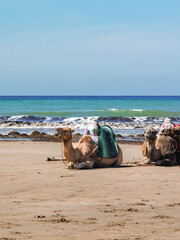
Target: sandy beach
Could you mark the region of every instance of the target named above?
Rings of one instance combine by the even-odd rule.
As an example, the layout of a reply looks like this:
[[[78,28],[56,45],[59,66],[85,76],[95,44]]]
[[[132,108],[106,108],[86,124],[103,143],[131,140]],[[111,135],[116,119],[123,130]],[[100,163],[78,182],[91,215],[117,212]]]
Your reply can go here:
[[[58,161],[50,162],[46,161],[47,157],[54,156],[60,156],[60,144],[49,142],[18,142],[0,142],[0,240],[17,240],[21,239],[46,240],[64,239],[71,240],[75,239],[82,240],[86,239],[95,240],[164,240],[168,239],[175,240],[180,240],[180,167],[173,167],[137,166],[133,163],[139,162],[142,158],[141,151],[141,145],[121,144],[124,156],[124,165],[119,168],[93,169],[91,170],[69,170],[62,161]]]

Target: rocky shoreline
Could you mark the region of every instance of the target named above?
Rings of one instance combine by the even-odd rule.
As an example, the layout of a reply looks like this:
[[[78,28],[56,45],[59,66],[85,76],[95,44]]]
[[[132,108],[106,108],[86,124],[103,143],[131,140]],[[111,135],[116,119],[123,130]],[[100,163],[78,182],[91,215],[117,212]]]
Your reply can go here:
[[[80,120],[76,120],[78,121],[74,121],[56,122],[49,122],[37,121],[39,122],[28,121],[22,122],[24,121],[0,121],[0,127],[7,128],[13,127],[20,128],[32,128],[36,127],[43,128],[54,128],[66,126],[69,126],[73,128],[78,128],[82,127],[85,128],[87,124],[87,122]],[[160,122],[145,122],[141,121],[133,122],[115,122],[108,120],[110,121],[99,121],[100,125],[103,124],[107,124],[113,128],[114,129],[140,129],[148,127],[150,125],[154,127],[160,127],[162,123]]]
[[[79,140],[84,132],[84,130],[87,125],[87,121],[83,120],[79,118],[73,121],[60,121],[55,122],[43,121],[35,121],[37,122],[29,121],[0,121],[0,141],[15,141],[13,140],[21,141],[19,140],[35,141],[58,142],[59,140],[53,137],[54,132],[57,127],[63,127],[68,126],[76,130],[73,136],[73,141],[76,142]],[[108,124],[115,131],[116,137],[117,142],[124,143],[142,143],[144,140],[144,136],[143,131],[150,125],[156,128],[159,128],[161,122],[149,122],[143,121],[128,122],[129,119],[124,119],[124,122],[113,122],[114,119],[107,119],[103,118],[103,120],[107,120],[107,122],[103,121],[99,118],[100,125],[104,124]]]
[[[55,138],[54,135],[51,135],[43,132],[35,131],[34,130],[31,134],[21,133],[17,132],[19,131],[11,131],[10,133],[6,134],[0,134],[0,140],[3,141],[7,141],[16,140],[18,141],[23,140],[36,141],[55,142],[59,142],[59,139]],[[135,135],[131,135],[124,137],[122,135],[118,134],[116,134],[116,139],[118,143],[123,143],[121,142],[128,143],[142,143],[144,140],[144,135],[142,134]],[[73,141],[76,142],[82,137],[82,134],[78,133],[73,135]]]

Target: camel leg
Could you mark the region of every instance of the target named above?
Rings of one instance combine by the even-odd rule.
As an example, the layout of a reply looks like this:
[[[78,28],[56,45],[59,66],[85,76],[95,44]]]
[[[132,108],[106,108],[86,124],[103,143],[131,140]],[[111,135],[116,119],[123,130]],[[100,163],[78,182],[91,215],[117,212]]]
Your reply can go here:
[[[151,163],[151,161],[148,157],[144,157],[143,162],[146,166],[147,165]]]
[[[95,161],[91,158],[87,158],[86,161],[84,161],[80,163],[74,163],[73,166],[75,169],[89,169],[93,168],[94,162]]]
[[[175,156],[177,165],[180,165],[180,150],[178,150],[177,152],[176,150]]]
[[[63,159],[56,157],[49,157],[48,156],[47,161],[61,161]]]
[[[119,153],[118,158],[117,160],[113,166],[113,167],[117,167],[121,166],[121,164],[123,161],[123,154],[121,148],[118,146]]]
[[[151,164],[151,161],[146,155],[141,162],[136,165],[145,166]]]
[[[175,154],[170,154],[166,156],[166,158],[159,160],[157,160],[154,164],[154,165],[159,166],[173,166],[177,165],[176,158]]]
[[[174,160],[172,159],[163,159],[161,160],[157,160],[154,164],[154,165],[159,166],[175,166],[176,164]]]

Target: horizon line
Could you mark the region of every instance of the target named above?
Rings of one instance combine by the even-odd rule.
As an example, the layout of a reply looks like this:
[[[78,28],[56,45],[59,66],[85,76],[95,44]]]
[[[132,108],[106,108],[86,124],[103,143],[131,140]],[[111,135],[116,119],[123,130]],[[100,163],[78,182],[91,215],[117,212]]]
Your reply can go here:
[[[130,94],[126,95],[94,95],[88,94],[90,95],[0,95],[0,97],[180,97],[180,95],[128,95]]]

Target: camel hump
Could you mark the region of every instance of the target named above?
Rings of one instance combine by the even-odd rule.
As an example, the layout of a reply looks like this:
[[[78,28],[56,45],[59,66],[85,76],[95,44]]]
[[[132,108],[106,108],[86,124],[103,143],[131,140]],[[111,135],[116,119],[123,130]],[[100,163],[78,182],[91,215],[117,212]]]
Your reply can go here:
[[[89,135],[85,135],[83,136],[82,136],[78,143],[80,144],[84,143],[88,144],[92,144],[92,142],[95,146],[95,143],[93,141],[91,136]]]
[[[104,158],[106,159],[111,158],[115,158],[117,157],[119,152],[117,144],[115,138],[115,134],[110,126],[106,125],[103,125],[98,127],[98,136],[99,140],[98,149],[98,157]]]
[[[158,141],[158,146],[160,147],[161,151],[161,155],[164,156],[172,154],[176,149],[175,148],[174,142],[173,138],[172,138],[168,136],[161,136]]]

